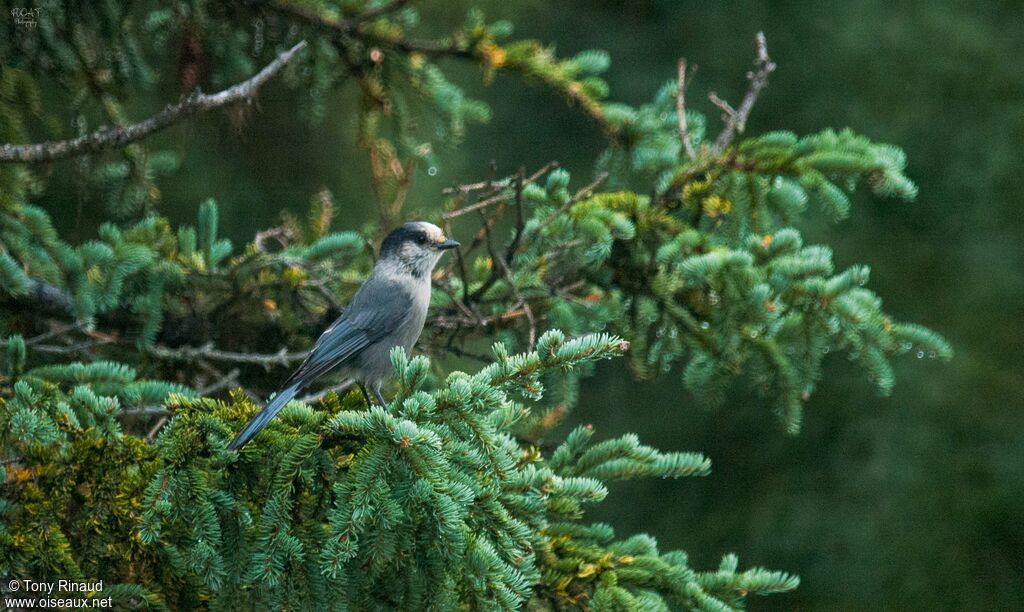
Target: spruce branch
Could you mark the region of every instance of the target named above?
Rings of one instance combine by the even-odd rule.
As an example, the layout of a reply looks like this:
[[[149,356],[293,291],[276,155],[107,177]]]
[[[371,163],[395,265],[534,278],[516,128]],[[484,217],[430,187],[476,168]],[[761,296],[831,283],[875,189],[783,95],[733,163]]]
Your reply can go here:
[[[169,420],[171,413],[165,406],[158,407],[145,407],[134,409],[126,409],[121,412],[125,415],[159,415],[160,417],[157,421],[148,431],[144,438],[145,441],[151,443],[155,440],[156,436],[163,427]],[[240,373],[240,369],[236,368],[225,376],[211,384],[198,390],[197,394],[202,397],[208,396],[219,391],[227,388],[237,383]]]
[[[609,173],[605,172],[601,172],[593,181],[581,188],[558,209],[540,221],[537,225],[533,226],[527,236],[528,238],[538,234],[544,229],[557,219],[566,213],[572,206],[593,195],[596,189],[600,187],[609,177]]]
[[[608,328],[637,341],[639,349],[630,359],[638,375],[650,376],[682,358],[687,385],[714,402],[723,377],[767,368],[778,385],[790,428],[795,427],[799,410],[792,398],[810,395],[819,377],[823,344],[852,351],[884,392],[893,384],[887,358],[907,352],[907,346],[945,359],[950,352],[938,337],[889,321],[873,293],[853,291],[868,281],[860,268],[833,276],[830,253],[820,247],[803,247],[798,233],[790,228],[772,232],[816,194],[846,197],[829,176],[869,177],[868,184],[879,194],[911,194],[899,151],[848,132],[826,132],[801,138],[789,133],[773,133],[745,141],[728,160],[702,160],[696,165],[716,171],[714,181],[688,196],[708,215],[722,215],[725,205],[738,208],[718,221],[720,241],[666,210],[665,202],[630,192],[600,192],[605,175],[574,191],[565,170],[549,171],[546,181],[522,170],[507,178],[471,184],[463,192],[501,198],[488,208],[478,209],[479,229],[448,267],[439,269],[434,285],[451,300],[439,300],[429,313],[421,350],[477,357],[473,343],[500,334],[528,348],[545,329],[556,325],[578,334]],[[103,244],[93,243],[75,254],[67,271],[14,264],[63,284],[71,302],[89,307],[80,315],[83,327],[47,344],[30,340],[25,349],[36,353],[73,354],[80,359],[110,358],[139,346],[163,362],[151,366],[183,375],[181,363],[207,368],[211,362],[268,367],[289,365],[303,358],[303,352],[267,351],[282,344],[255,330],[280,330],[296,347],[338,314],[338,308],[373,260],[365,255],[366,240],[354,233],[310,236],[297,224],[276,253],[266,252],[269,235],[264,234],[239,257],[229,258],[232,246],[216,239],[215,207],[203,206],[199,216],[201,231],[178,227],[177,246],[163,253],[148,242],[124,236],[153,231],[155,220],[119,234],[106,231]],[[158,293],[123,293],[128,273],[133,287],[159,280],[148,267],[173,267],[184,293],[155,284]],[[258,396],[270,391],[254,368],[243,368],[248,384]],[[152,333],[140,339],[131,329],[144,312]],[[338,267],[321,259],[338,251],[354,259]],[[111,272],[88,280],[75,272],[88,267]],[[820,310],[838,315],[839,330],[826,326]],[[496,228],[514,226],[510,239],[499,244]],[[47,218],[27,209],[33,226],[46,227]],[[23,281],[8,292],[14,304],[23,298]],[[675,118],[665,124],[667,139],[676,135]],[[729,371],[712,366],[726,358],[736,365]],[[211,327],[196,327],[198,316],[217,322]],[[787,353],[806,355],[797,362],[778,357]],[[83,331],[96,321],[106,333]],[[110,252],[123,252],[126,258],[110,260]],[[278,312],[291,318],[284,330]],[[725,348],[743,343],[735,355]],[[232,320],[244,312],[244,324]]]
[[[90,134],[69,140],[29,144],[0,144],[0,163],[33,163],[55,161],[114,147],[120,147],[143,139],[190,116],[241,101],[251,102],[262,86],[281,71],[302,50],[308,45],[303,40],[289,49],[281,53],[261,70],[250,78],[229,88],[213,94],[205,94],[197,89],[179,102],[168,106],[161,112],[142,121],[126,126],[104,126]]]
[[[407,53],[420,53],[430,56],[474,58],[473,52],[456,40],[419,40],[385,35],[375,32],[360,31],[360,26],[374,19],[391,14],[409,4],[409,0],[397,0],[380,7],[368,10],[351,18],[340,20],[315,10],[305,8],[289,3],[269,2],[260,6],[268,11],[305,24],[322,31],[326,31],[343,38],[358,37],[372,44],[386,45]]]
[[[290,15],[304,22],[318,25],[342,32],[353,32],[362,24],[398,11],[408,5],[411,0],[392,0],[394,1],[364,11],[352,17],[341,20],[333,20],[324,16],[312,9],[308,9],[289,2],[275,2],[267,3],[270,9],[285,14]]]

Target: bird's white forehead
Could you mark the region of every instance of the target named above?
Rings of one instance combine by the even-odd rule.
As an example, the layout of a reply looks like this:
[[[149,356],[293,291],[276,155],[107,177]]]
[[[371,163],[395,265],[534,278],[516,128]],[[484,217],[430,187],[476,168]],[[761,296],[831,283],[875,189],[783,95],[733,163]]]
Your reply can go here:
[[[413,229],[424,231],[428,239],[433,242],[439,242],[445,239],[443,231],[437,226],[431,223],[423,221],[409,222],[407,226]]]

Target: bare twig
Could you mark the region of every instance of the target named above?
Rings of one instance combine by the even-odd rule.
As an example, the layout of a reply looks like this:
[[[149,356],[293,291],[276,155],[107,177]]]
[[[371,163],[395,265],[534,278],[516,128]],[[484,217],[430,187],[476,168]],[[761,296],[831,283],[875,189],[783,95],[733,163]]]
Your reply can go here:
[[[482,226],[476,231],[473,237],[469,242],[468,246],[463,249],[465,255],[469,255],[485,244],[486,235],[485,230]],[[503,217],[504,211],[507,207],[508,199],[499,202],[492,210],[489,215],[484,217],[488,225],[492,227]]]
[[[503,201],[488,218],[483,212],[480,213],[482,221],[481,227],[471,244],[466,250],[467,254],[471,252],[482,244],[486,244],[490,250],[490,230],[498,221],[507,204]],[[501,277],[501,270],[496,266],[491,266],[489,275],[481,285],[470,294],[469,306],[474,306],[473,302],[478,302],[481,298]]]
[[[186,346],[173,348],[157,345],[147,348],[148,352],[161,359],[184,361],[204,360],[262,365],[268,368],[273,365],[285,366],[302,360],[307,356],[307,352],[289,352],[284,347],[274,354],[245,353],[226,351],[214,348],[211,342],[200,347],[192,347]]]
[[[202,388],[197,391],[198,395],[205,396],[229,387],[237,382],[240,375],[240,369],[234,368],[225,376],[209,385]]]
[[[523,202],[523,182],[526,169],[522,166],[516,176],[515,187],[515,197],[514,201],[516,209],[516,220],[513,238],[508,245],[505,254],[506,261],[512,261],[520,246],[526,223]]]
[[[283,226],[279,226],[270,229],[262,230],[256,233],[253,242],[259,252],[269,252],[268,246],[267,242],[271,239],[275,240],[282,248],[286,248],[293,237],[293,233],[290,228]]]
[[[494,315],[482,318],[478,321],[459,316],[443,315],[439,315],[434,317],[430,320],[433,327],[440,329],[456,329],[464,327],[469,328],[486,328],[496,324],[510,321],[518,318],[527,316],[526,311],[522,308],[515,308]]]
[[[38,344],[30,347],[31,349],[40,353],[64,355],[71,354],[75,354],[87,351],[97,346],[114,342],[112,338],[99,338],[97,339],[92,339],[68,345],[54,345]]]
[[[139,417],[142,416],[161,416],[168,415],[172,412],[165,406],[161,405],[149,405],[130,408],[125,408],[120,411],[119,416],[126,416]]]
[[[168,422],[169,418],[169,414],[163,414],[148,432],[144,439],[147,442],[151,443],[154,441],[157,434],[164,425]]]
[[[512,308],[521,307],[529,323],[528,344],[527,351],[532,351],[536,343],[537,325],[532,309],[527,301],[522,294],[514,281],[513,275],[511,270],[504,258],[494,249],[491,237],[490,228],[485,218],[484,223],[487,239],[487,247],[493,262],[496,262],[502,269],[504,277],[510,288],[518,303]]]
[[[510,196],[504,190],[511,186],[503,182],[491,182],[496,185],[499,192],[492,196],[484,199],[471,205],[458,209],[446,212],[441,216],[445,220],[452,219],[474,211],[482,209],[493,204],[507,200]],[[522,181],[523,185],[532,183],[536,181],[541,177],[551,170],[558,167],[558,162],[554,161],[548,163],[541,168]]]
[[[530,232],[524,231],[519,238],[525,241],[530,240],[541,232],[545,227],[567,211],[574,204],[587,197],[608,178],[608,173],[602,173],[594,181],[577,191],[566,203],[536,226],[532,226]],[[502,276],[502,271],[500,267],[494,265],[488,278],[475,290],[469,295],[469,301],[478,301]],[[484,219],[484,226],[480,231],[485,237],[489,237],[488,233],[492,225],[497,221],[496,216],[489,219]],[[508,258],[512,257],[515,253],[509,253]],[[539,175],[535,174],[531,178]],[[466,251],[472,250],[472,247]]]
[[[77,323],[63,324],[54,326],[48,331],[24,340],[26,347],[31,347],[51,338],[67,333],[78,330],[81,326]],[[5,347],[9,345],[9,341],[5,340],[0,340],[0,345]]]
[[[508,199],[508,193],[501,192],[493,196],[486,198],[466,207],[443,213],[442,218],[447,220],[461,216],[468,213],[480,210],[496,203],[502,202]]]
[[[122,146],[140,140],[189,116],[243,100],[251,101],[262,85],[272,78],[306,46],[306,42],[302,41],[281,54],[259,72],[247,80],[214,94],[205,94],[197,90],[176,104],[169,105],[161,112],[140,122],[125,126],[105,126],[87,135],[69,140],[20,145],[14,144],[0,145],[0,163],[5,162],[33,163],[59,160],[112,147]]]
[[[465,261],[465,257],[461,248],[456,248],[455,251],[456,264],[462,288],[462,296],[461,301],[452,295],[454,301],[465,308],[464,302],[469,300],[469,283]],[[444,220],[445,235],[452,236],[452,230],[450,221]]]
[[[318,400],[330,392],[341,392],[353,386],[357,382],[352,379],[348,379],[337,384],[303,396],[297,399],[298,402],[309,403]]]
[[[677,68],[677,104],[678,126],[680,139],[688,158],[692,160],[696,158],[696,152],[691,141],[690,142],[687,120],[685,112],[685,91],[687,84],[687,63],[685,58],[679,58]]]
[[[737,111],[725,100],[719,97],[716,92],[710,92],[708,96],[710,101],[723,112],[722,119],[727,122],[735,120]]]
[[[763,31],[756,34],[757,54],[754,64],[755,70],[748,73],[747,77],[749,81],[748,89],[738,108],[734,109],[727,103],[713,94],[709,96],[712,102],[724,111],[725,126],[716,139],[712,148],[714,152],[720,153],[733,142],[737,134],[743,132],[749,115],[761,92],[767,85],[770,74],[776,69],[776,65],[768,56],[766,39]]]

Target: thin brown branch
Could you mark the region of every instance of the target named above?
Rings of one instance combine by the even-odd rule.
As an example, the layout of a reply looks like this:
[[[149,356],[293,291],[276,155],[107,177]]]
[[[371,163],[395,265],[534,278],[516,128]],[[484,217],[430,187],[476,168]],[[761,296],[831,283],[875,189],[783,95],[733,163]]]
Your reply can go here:
[[[471,252],[481,244],[487,244],[490,249],[490,230],[498,221],[507,204],[503,200],[488,218],[481,210],[480,214],[483,222],[480,229],[470,245],[466,250],[467,254]],[[492,265],[490,269],[490,273],[488,277],[470,296],[470,301],[469,305],[472,306],[501,278],[500,268]]]
[[[252,77],[225,90],[212,94],[205,94],[197,90],[176,104],[168,105],[163,111],[144,120],[127,126],[105,126],[89,134],[74,139],[33,144],[0,144],[0,163],[32,163],[54,161],[94,152],[107,148],[123,146],[143,139],[185,118],[195,114],[244,100],[251,101],[261,87],[278,73],[307,45],[302,41],[279,55],[273,61]]]
[[[503,257],[494,250],[490,228],[485,218],[484,220],[484,227],[487,234],[487,244],[488,250],[492,259],[492,266],[495,263],[501,267],[504,277],[510,288],[518,303],[512,308],[521,307],[529,323],[528,340],[528,351],[532,351],[535,345],[537,332],[537,324],[531,307],[520,291],[514,280],[512,271]]]
[[[463,251],[466,256],[470,255],[485,243],[486,235],[484,228],[481,226],[476,232]],[[492,226],[496,223],[503,217],[504,211],[507,207],[507,200],[503,200],[497,204],[486,218],[488,224]]]
[[[766,38],[763,32],[758,32],[756,36],[757,56],[754,62],[755,69],[747,74],[749,82],[748,90],[738,108],[733,109],[721,99],[716,100],[717,96],[712,97],[712,101],[726,112],[725,126],[716,139],[712,148],[714,152],[720,153],[733,142],[737,134],[742,133],[745,128],[746,122],[761,92],[768,84],[769,75],[776,69],[776,64],[769,59],[767,48]]]
[[[432,326],[439,329],[476,328],[487,328],[498,323],[504,323],[518,318],[527,316],[525,309],[521,307],[516,307],[497,314],[481,318],[478,322],[465,317],[446,315],[438,315],[430,320]]]
[[[512,261],[520,246],[526,223],[523,202],[523,195],[525,168],[522,166],[516,176],[515,185],[515,195],[514,202],[516,210],[516,216],[515,229],[513,237],[506,250],[505,257],[506,261]]]
[[[454,301],[461,304],[464,309],[464,302],[469,300],[469,283],[466,265],[465,264],[465,256],[460,248],[455,248],[456,265],[462,289],[462,296],[461,300],[456,299],[454,295],[452,295]],[[444,220],[445,234],[449,236],[453,235],[450,221]]]
[[[163,414],[148,432],[144,439],[147,442],[152,443],[160,430],[169,420],[169,414]]]
[[[677,108],[679,136],[687,156],[691,160],[696,158],[696,152],[690,139],[689,134],[687,119],[685,111],[685,91],[687,84],[687,62],[685,58],[679,58],[677,66]]]
[[[501,278],[501,271],[499,267],[492,267],[491,272],[487,279],[470,294],[468,290],[469,285],[464,261],[465,257],[488,239],[491,227],[496,223],[508,200],[514,198],[517,208],[517,228],[513,239],[506,250],[506,258],[511,260],[517,250],[523,236],[522,190],[525,185],[536,181],[558,165],[557,161],[552,161],[533,173],[528,177],[524,177],[525,172],[522,168],[514,176],[500,182],[503,192],[496,201],[499,205],[489,217],[483,216],[482,226],[470,244],[465,248],[459,250],[457,260],[463,284],[463,299],[460,308],[465,311],[471,308],[491,286]],[[491,197],[475,204],[452,212],[455,217],[478,209],[483,214],[481,204],[491,204]],[[450,227],[451,216],[444,219],[445,227]],[[473,310],[477,323],[482,322],[482,317]],[[504,193],[511,185],[514,194]],[[514,178],[512,185],[507,183]],[[491,180],[495,185],[499,182]]]
[[[608,173],[602,173],[595,180],[578,191],[559,209],[546,218],[538,225],[532,226],[529,234],[525,231],[516,237],[516,240],[528,241],[541,232],[545,227],[567,211],[574,204],[587,197],[608,178]],[[493,266],[487,279],[474,291],[470,295],[468,301],[478,301],[502,276],[502,270],[497,266]],[[498,220],[496,215],[489,218],[484,218],[484,227],[481,228],[480,232],[487,238],[491,226]],[[528,178],[526,182],[531,182],[540,176],[539,172]],[[474,241],[474,245],[471,245],[467,252],[472,250],[477,241]],[[510,252],[509,259],[514,254]]]
[[[442,219],[449,220],[484,208],[493,204],[507,200],[510,195],[504,191],[510,186],[503,181],[494,183],[500,185],[498,193],[492,196],[465,207],[443,213]],[[523,181],[523,185],[532,183],[551,170],[558,167],[558,161],[547,162],[547,164],[532,174]]]

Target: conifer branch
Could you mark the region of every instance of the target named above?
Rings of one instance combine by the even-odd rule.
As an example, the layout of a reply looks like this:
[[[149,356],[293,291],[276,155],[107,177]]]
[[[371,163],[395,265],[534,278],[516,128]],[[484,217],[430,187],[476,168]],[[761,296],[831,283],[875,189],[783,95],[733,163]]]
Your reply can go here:
[[[155,440],[157,434],[169,420],[172,412],[165,406],[145,406],[138,408],[121,410],[123,415],[142,416],[150,416],[159,415],[160,417],[145,435],[144,440],[151,443]],[[231,386],[239,380],[240,370],[236,368],[225,376],[209,385],[198,390],[198,396],[205,397]]]
[[[143,139],[189,116],[245,100],[251,102],[261,87],[278,73],[303,49],[307,46],[305,41],[301,41],[280,54],[260,71],[248,79],[229,88],[213,94],[204,94],[198,89],[177,103],[167,106],[163,111],[144,120],[127,126],[104,126],[89,134],[74,139],[31,144],[0,144],[0,163],[34,163],[60,160],[113,147],[120,147]]]
[[[593,195],[594,191],[604,183],[609,178],[609,173],[603,171],[590,183],[580,189],[557,210],[545,218],[538,224],[531,229],[530,236],[536,235],[558,218],[566,213],[575,204]]]
[[[269,3],[264,6],[270,11],[306,24],[315,28],[344,36],[357,36],[369,42],[389,46],[407,53],[421,53],[425,55],[472,58],[474,53],[469,49],[465,48],[456,41],[417,40],[385,36],[375,33],[359,32],[359,26],[366,22],[393,13],[409,3],[409,0],[397,0],[386,5],[365,12],[349,19],[338,20],[315,11],[289,4]]]
[[[395,12],[409,4],[411,0],[395,0],[375,8],[369,9],[350,18],[342,20],[331,20],[311,10],[288,3],[270,3],[270,8],[275,11],[289,15],[308,23],[330,28],[342,32],[351,32],[357,29],[361,24]]]

